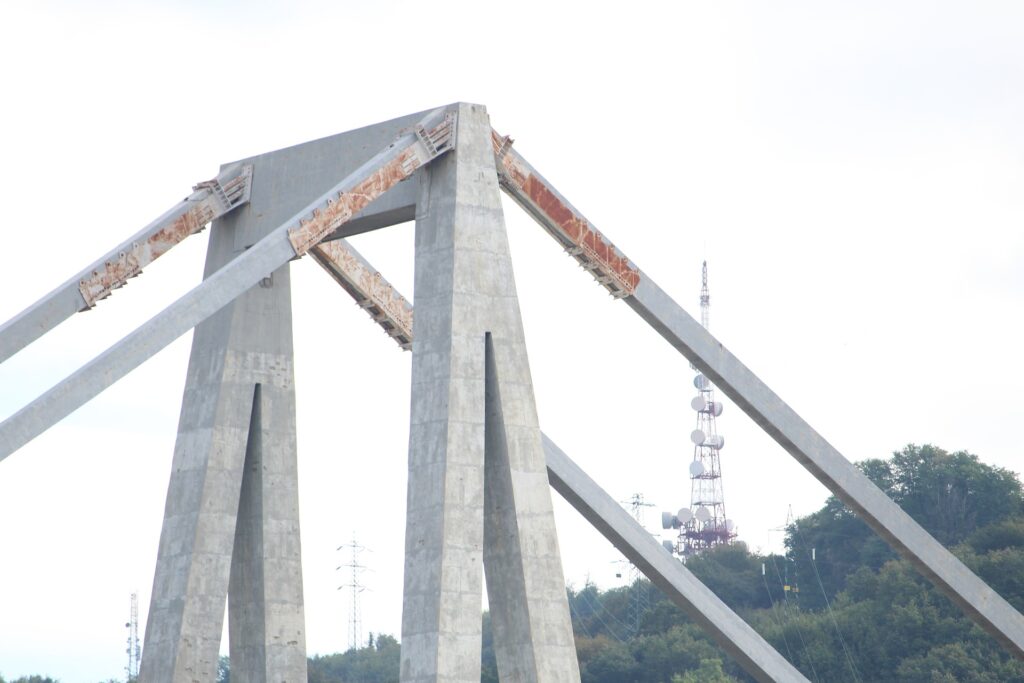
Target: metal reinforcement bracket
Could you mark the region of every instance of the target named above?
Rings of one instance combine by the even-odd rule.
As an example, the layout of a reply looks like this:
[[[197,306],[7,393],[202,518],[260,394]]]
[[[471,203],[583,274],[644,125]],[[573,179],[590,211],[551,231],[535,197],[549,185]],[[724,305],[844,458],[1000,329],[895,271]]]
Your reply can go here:
[[[75,313],[87,310],[135,277],[147,266],[186,238],[202,230],[206,224],[249,201],[252,173],[251,164],[229,168],[214,179],[201,182],[194,186],[193,193],[145,227],[141,231],[0,327],[0,362],[4,361]]]
[[[413,310],[410,303],[343,238],[322,243],[312,248],[310,254],[371,317],[391,337],[405,350],[411,350],[412,342]]]
[[[420,124],[430,139],[440,143],[429,150],[416,132],[405,133],[311,204],[268,234],[130,334],[0,424],[0,461],[62,419],[189,330],[197,325],[284,264],[302,254],[368,204],[423,165],[452,148],[454,141],[455,116],[442,107],[428,114]]]
[[[813,475],[918,570],[1013,655],[1024,660],[1024,617],[938,542],[827,441],[652,280],[617,251],[603,235],[516,152],[505,139],[493,133],[497,170],[502,188],[550,234],[570,250],[601,283],[637,313]],[[612,279],[615,289],[610,288],[607,279]]]

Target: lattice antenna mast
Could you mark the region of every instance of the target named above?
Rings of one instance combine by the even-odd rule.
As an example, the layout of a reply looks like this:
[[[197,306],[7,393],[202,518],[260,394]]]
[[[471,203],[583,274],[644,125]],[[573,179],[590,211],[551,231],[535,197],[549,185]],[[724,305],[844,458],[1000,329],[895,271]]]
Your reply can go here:
[[[133,592],[131,596],[130,619],[125,625],[128,630],[127,645],[126,652],[128,656],[128,662],[126,668],[126,673],[127,683],[133,683],[138,680],[139,667],[141,658],[141,649],[139,635],[138,604],[137,593]]]
[[[348,550],[350,559],[347,563],[339,565],[336,570],[349,572],[349,581],[338,586],[338,590],[351,589],[351,599],[349,621],[349,649],[356,649],[363,644],[360,604],[360,594],[368,589],[361,581],[361,576],[368,568],[359,561],[360,554],[371,549],[358,544],[355,533],[351,542],[338,546],[337,551]]]
[[[693,458],[688,468],[691,481],[691,506],[682,508],[674,515],[668,512],[662,514],[663,528],[680,529],[676,541],[664,541],[665,548],[685,559],[708,548],[729,543],[736,537],[733,523],[726,515],[721,473],[720,452],[724,445],[724,437],[718,434],[716,418],[722,414],[723,405],[716,401],[714,387],[701,372],[693,380],[699,394],[689,404],[697,414],[696,427],[690,434],[693,447]],[[700,300],[702,325],[707,329],[710,321],[710,301],[706,260],[702,265],[702,281]]]
[[[706,259],[702,265],[702,286],[700,298],[701,314],[701,321],[704,328],[709,330],[710,303],[710,299],[708,287],[707,264]]]

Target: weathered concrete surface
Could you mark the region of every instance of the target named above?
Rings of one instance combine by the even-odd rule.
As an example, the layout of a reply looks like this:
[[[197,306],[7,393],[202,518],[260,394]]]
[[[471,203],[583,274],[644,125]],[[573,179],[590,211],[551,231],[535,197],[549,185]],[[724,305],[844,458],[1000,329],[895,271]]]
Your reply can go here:
[[[516,298],[508,297],[502,315],[507,318],[493,328],[505,327],[506,336],[496,338],[489,333],[486,343],[485,518],[484,563],[495,649],[500,681],[578,683],[580,677],[551,502],[545,458]]]
[[[306,669],[298,511],[289,268],[286,264],[198,326],[195,330],[165,512],[139,679],[147,683],[214,681],[229,582],[233,593],[231,602],[238,612],[230,619],[233,668],[240,681],[306,681]],[[207,277],[263,235],[240,214],[214,224],[205,271]]]
[[[457,149],[421,172],[421,194],[417,210],[415,294],[416,338],[413,348],[412,392],[401,675],[403,683],[451,682],[476,683],[480,680],[482,560],[487,559],[490,604],[501,634],[498,671],[503,681],[579,681],[542,451],[491,146],[489,120],[482,105],[459,104]],[[491,420],[486,420],[486,333],[493,336]],[[487,445],[490,465],[488,552],[484,553],[484,464]]]
[[[236,214],[245,211],[247,224],[254,230],[251,234],[261,236],[276,227],[307,206],[388,145],[402,131],[419,123],[428,112],[424,111],[274,151],[268,152],[224,165],[225,168],[238,164],[253,164],[254,168],[250,205]],[[398,184],[342,226],[335,237],[344,237],[414,219],[418,187],[412,181]]]

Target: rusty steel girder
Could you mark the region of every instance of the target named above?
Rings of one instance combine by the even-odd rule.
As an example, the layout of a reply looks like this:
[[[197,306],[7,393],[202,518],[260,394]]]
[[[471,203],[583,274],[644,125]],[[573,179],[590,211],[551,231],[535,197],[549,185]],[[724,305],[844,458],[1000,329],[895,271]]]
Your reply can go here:
[[[633,294],[640,279],[640,271],[617,248],[562,196],[521,156],[512,147],[513,140],[507,136],[503,137],[492,130],[492,138],[500,186],[532,216],[603,286],[617,299]]]
[[[405,350],[412,350],[413,305],[407,300],[343,238],[319,244],[311,249],[310,254],[371,317],[391,337]]]
[[[199,232],[209,223],[249,200],[252,174],[252,165],[245,165],[228,175],[201,182],[193,187],[193,195],[182,202],[182,211],[168,223],[142,240],[134,241],[118,252],[114,258],[105,261],[80,281],[79,290],[85,303],[83,310],[94,307],[100,301],[141,273],[144,268],[188,237]]]

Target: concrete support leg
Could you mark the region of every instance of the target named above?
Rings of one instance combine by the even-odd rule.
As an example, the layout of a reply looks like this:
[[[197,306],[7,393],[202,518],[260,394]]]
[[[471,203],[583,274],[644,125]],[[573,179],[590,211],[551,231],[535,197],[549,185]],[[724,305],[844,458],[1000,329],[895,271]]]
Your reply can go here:
[[[518,336],[507,337],[504,343],[487,334],[486,352],[485,511],[484,563],[499,679],[505,683],[579,683],[580,677],[553,514],[544,454],[521,327],[518,323]]]
[[[139,679],[147,683],[215,681],[225,605],[231,585],[233,613],[230,624],[233,673],[245,681],[306,681],[306,667],[299,536],[289,270],[285,265],[196,328],[176,442]],[[207,263],[207,276],[244,248],[247,243],[232,224],[220,224],[213,229]]]
[[[483,106],[459,104],[457,150],[436,161],[422,173],[422,191],[417,211],[415,296],[416,336],[413,350],[409,474],[401,676],[402,683],[476,683],[480,680],[482,561],[487,559],[489,596],[497,627],[500,676],[506,681],[579,681],[544,461],[495,171],[488,116]],[[485,336],[493,335],[491,420],[486,419],[487,358]],[[484,555],[485,451],[488,458],[488,540],[493,544]]]

